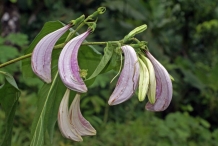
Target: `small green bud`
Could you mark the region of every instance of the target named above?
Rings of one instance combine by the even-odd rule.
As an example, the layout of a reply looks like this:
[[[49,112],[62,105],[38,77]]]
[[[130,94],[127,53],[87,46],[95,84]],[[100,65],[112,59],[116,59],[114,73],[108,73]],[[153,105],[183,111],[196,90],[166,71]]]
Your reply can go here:
[[[97,10],[99,14],[102,14],[106,11],[106,7],[99,7]]]
[[[84,78],[85,79],[88,74],[88,69],[80,69],[80,77]]]
[[[123,41],[125,42],[129,40],[127,39],[134,37],[135,35],[144,31],[147,29],[147,25],[145,24],[143,25],[142,25],[138,27],[137,27],[131,31],[128,35],[125,36]]]
[[[76,25],[82,23],[80,22],[84,21],[85,17],[85,15],[81,15],[81,16],[74,20],[72,20],[69,22],[73,25]]]

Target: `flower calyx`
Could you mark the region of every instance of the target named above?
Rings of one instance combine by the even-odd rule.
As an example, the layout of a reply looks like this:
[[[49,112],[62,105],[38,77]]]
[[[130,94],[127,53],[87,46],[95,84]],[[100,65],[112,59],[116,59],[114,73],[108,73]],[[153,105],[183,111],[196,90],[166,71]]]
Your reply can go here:
[[[89,29],[92,33],[95,29],[96,27],[96,22],[86,22],[84,23],[88,25],[88,31]]]

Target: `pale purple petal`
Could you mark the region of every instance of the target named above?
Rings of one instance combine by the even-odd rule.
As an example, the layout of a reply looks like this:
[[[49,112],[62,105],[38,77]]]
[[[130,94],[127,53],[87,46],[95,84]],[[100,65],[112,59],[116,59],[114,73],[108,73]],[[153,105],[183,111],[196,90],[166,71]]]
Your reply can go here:
[[[69,114],[70,120],[72,125],[74,125],[76,129],[79,134],[79,135],[83,136],[88,135],[96,135],[96,131],[89,122],[89,121],[86,120],[81,113],[80,108],[80,94],[76,94],[76,95],[70,107]]]
[[[162,111],[166,109],[169,105],[172,99],[172,83],[169,74],[165,68],[147,51],[146,53],[153,66],[155,71],[156,83],[156,102],[153,104],[152,104],[148,102],[146,105],[146,109],[152,111]]]
[[[70,123],[68,107],[68,103],[69,99],[70,91],[71,90],[67,89],[64,95],[64,97],[63,97],[59,107],[58,116],[58,125],[61,132],[63,136],[69,139],[76,141],[82,141],[82,137],[81,136],[76,130],[75,126]]]
[[[31,60],[31,64],[33,72],[44,81],[47,83],[50,83],[51,81],[51,59],[52,51],[56,42],[70,27],[70,25],[67,25],[53,32],[48,34],[40,40],[36,46],[35,47],[32,54]]]
[[[135,51],[131,46],[127,45],[123,46],[121,48],[124,53],[125,59],[123,68],[117,83],[115,89],[110,97],[109,101],[108,102],[109,105],[114,105],[119,104],[127,100],[132,96],[136,89],[138,85],[139,75],[139,65],[137,56]]]
[[[61,52],[58,63],[58,68],[60,76],[65,86],[72,90],[83,93],[86,92],[87,92],[87,88],[84,82],[80,76],[80,68],[79,68],[77,56],[78,56],[78,51],[81,44],[86,38],[89,34],[90,32],[89,30],[84,33],[74,38],[66,44],[62,51]]]

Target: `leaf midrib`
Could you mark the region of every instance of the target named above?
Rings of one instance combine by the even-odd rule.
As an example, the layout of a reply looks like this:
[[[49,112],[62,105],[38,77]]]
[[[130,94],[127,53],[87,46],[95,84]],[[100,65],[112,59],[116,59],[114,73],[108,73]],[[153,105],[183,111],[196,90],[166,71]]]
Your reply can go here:
[[[58,76],[58,71],[57,71],[54,79],[48,93],[45,101],[42,109],[42,113],[41,111],[39,118],[40,117],[38,121],[35,129],[34,130],[33,138],[32,139],[31,146],[34,145],[34,144],[36,140],[36,131],[38,130],[36,130],[39,125],[40,122],[40,120],[43,125],[42,116],[44,112],[45,115],[45,107],[47,104],[47,103],[49,96],[50,95],[55,83],[56,83],[56,80]],[[41,131],[42,127],[41,129],[40,127],[40,133]]]

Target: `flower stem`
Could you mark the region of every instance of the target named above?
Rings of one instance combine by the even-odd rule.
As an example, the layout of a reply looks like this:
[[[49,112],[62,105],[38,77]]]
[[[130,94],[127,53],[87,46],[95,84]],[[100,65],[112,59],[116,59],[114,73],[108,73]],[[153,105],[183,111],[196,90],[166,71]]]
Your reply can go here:
[[[106,10],[106,8],[104,7],[100,7],[96,10],[98,11],[96,11],[92,14],[87,17],[84,21],[80,23],[78,27],[73,31],[69,33],[65,41],[65,43],[66,43],[73,38],[76,33],[76,31],[77,33],[79,29],[85,25],[88,21],[92,20],[99,15],[103,14]],[[79,20],[81,20],[80,18]],[[82,17],[83,19],[83,16]]]

